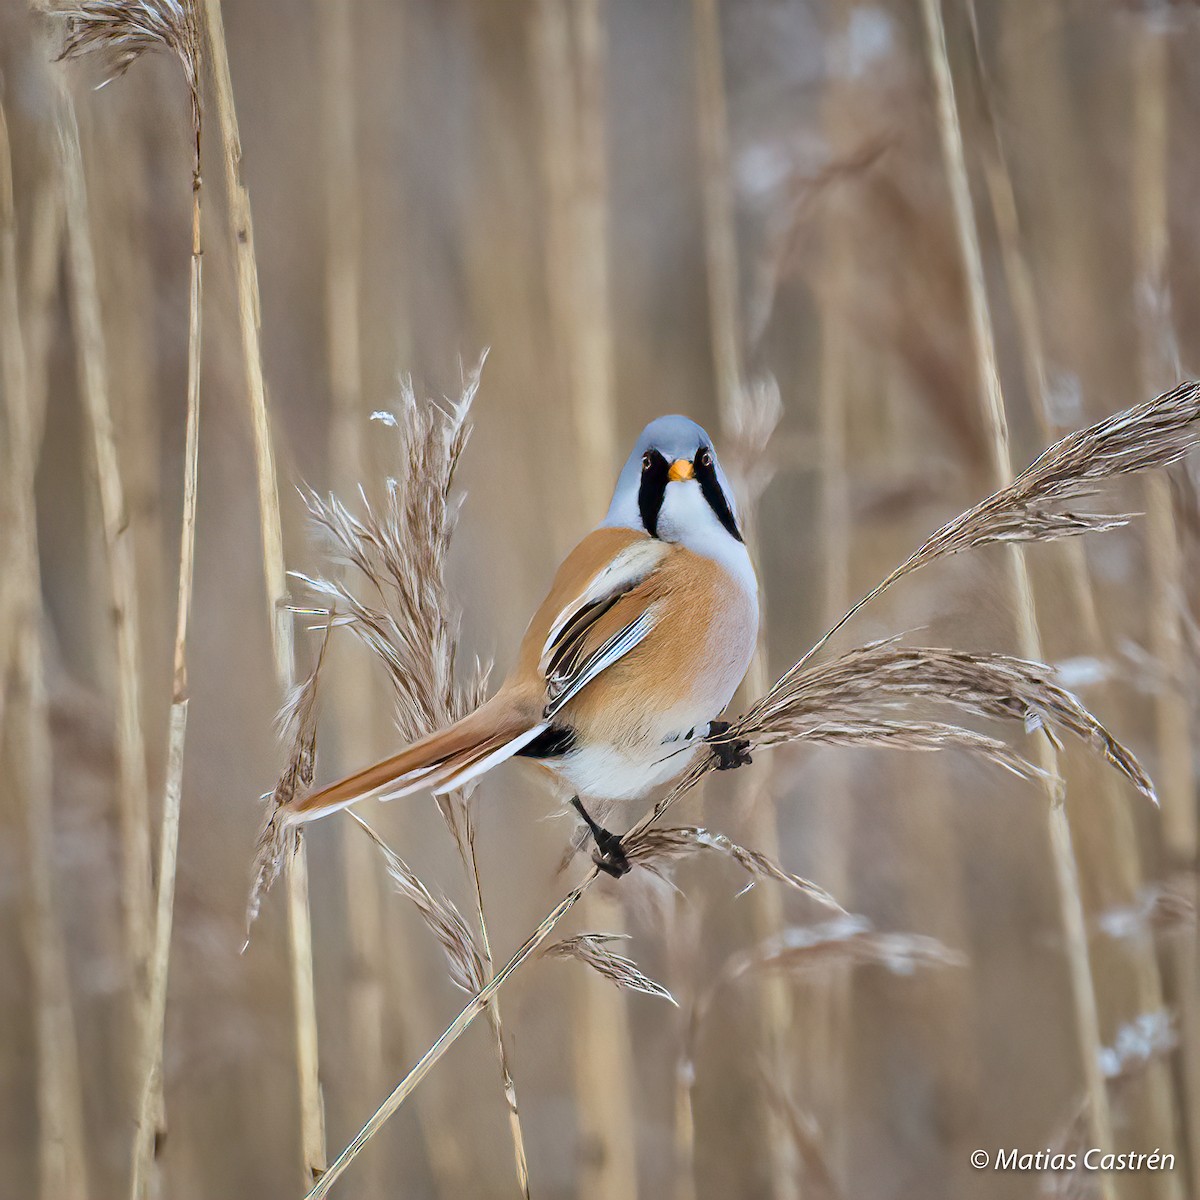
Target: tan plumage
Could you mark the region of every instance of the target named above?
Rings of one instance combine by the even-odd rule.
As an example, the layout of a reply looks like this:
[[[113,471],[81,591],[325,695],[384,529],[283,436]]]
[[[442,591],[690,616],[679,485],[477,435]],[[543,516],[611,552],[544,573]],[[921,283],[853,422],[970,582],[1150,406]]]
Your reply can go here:
[[[511,672],[491,699],[459,722],[420,740],[398,754],[306,797],[297,797],[288,811],[294,820],[312,820],[370,795],[390,798],[425,788],[439,793],[461,786],[516,753],[534,753],[557,737],[554,753],[537,761],[579,795],[608,799],[636,798],[684,772],[709,725],[729,701],[750,662],[757,630],[757,593],[741,539],[717,524],[686,459],[664,468],[659,505],[666,534],[678,530],[678,540],[668,540],[627,524],[629,468],[622,475],[607,524],[587,535],[563,561],[546,597],[528,625]]]

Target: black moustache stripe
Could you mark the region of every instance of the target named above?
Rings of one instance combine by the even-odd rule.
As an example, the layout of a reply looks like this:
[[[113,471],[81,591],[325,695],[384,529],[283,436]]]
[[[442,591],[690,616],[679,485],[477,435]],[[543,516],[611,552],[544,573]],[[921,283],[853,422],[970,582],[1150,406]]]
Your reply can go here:
[[[694,464],[694,474],[700,485],[703,496],[724,528],[740,543],[743,539],[733,513],[723,491],[711,458],[706,465],[702,460],[702,455],[698,455]]]
[[[653,537],[657,537],[657,525],[668,482],[669,467],[664,457],[656,451],[651,450],[649,464],[643,468],[640,480],[638,496],[639,511],[644,528]]]

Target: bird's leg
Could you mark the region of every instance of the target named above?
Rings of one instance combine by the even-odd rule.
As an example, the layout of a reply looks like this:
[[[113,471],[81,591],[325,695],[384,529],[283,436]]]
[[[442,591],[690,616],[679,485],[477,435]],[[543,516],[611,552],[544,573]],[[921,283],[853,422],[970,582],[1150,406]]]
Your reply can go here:
[[[592,859],[600,869],[615,878],[619,878],[630,870],[631,866],[622,846],[620,837],[600,826],[585,809],[578,796],[573,796],[570,802],[586,823],[594,839],[598,852]]]
[[[723,741],[719,740],[731,727],[729,722],[719,721],[710,721],[706,737],[718,761],[718,770],[729,770],[752,763],[749,739],[738,739]]]

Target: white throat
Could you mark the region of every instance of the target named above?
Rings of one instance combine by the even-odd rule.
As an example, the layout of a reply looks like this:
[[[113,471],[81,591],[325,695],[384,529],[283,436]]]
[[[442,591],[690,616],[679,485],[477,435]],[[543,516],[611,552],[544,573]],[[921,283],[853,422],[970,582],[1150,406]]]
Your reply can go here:
[[[657,534],[662,540],[682,545],[693,552],[713,559],[726,568],[752,596],[757,594],[757,579],[745,544],[733,537],[721,523],[704,497],[698,481],[688,480],[669,483],[658,515]]]

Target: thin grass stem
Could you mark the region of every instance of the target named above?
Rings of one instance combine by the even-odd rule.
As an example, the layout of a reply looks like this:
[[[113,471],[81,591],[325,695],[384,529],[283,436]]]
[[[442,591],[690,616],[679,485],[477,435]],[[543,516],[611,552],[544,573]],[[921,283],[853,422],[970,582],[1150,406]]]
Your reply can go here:
[[[142,1031],[142,1073],[132,1157],[131,1200],[139,1200],[150,1193],[156,1142],[162,1133],[164,1037],[189,700],[188,665],[188,635],[193,593],[199,464],[200,381],[202,336],[202,192],[200,150],[201,134],[198,62],[191,71],[193,128],[192,196],[184,472],[172,690],[167,743],[167,765],[161,819],[158,880],[150,970],[147,1020]],[[198,53],[193,30],[192,53]]]

